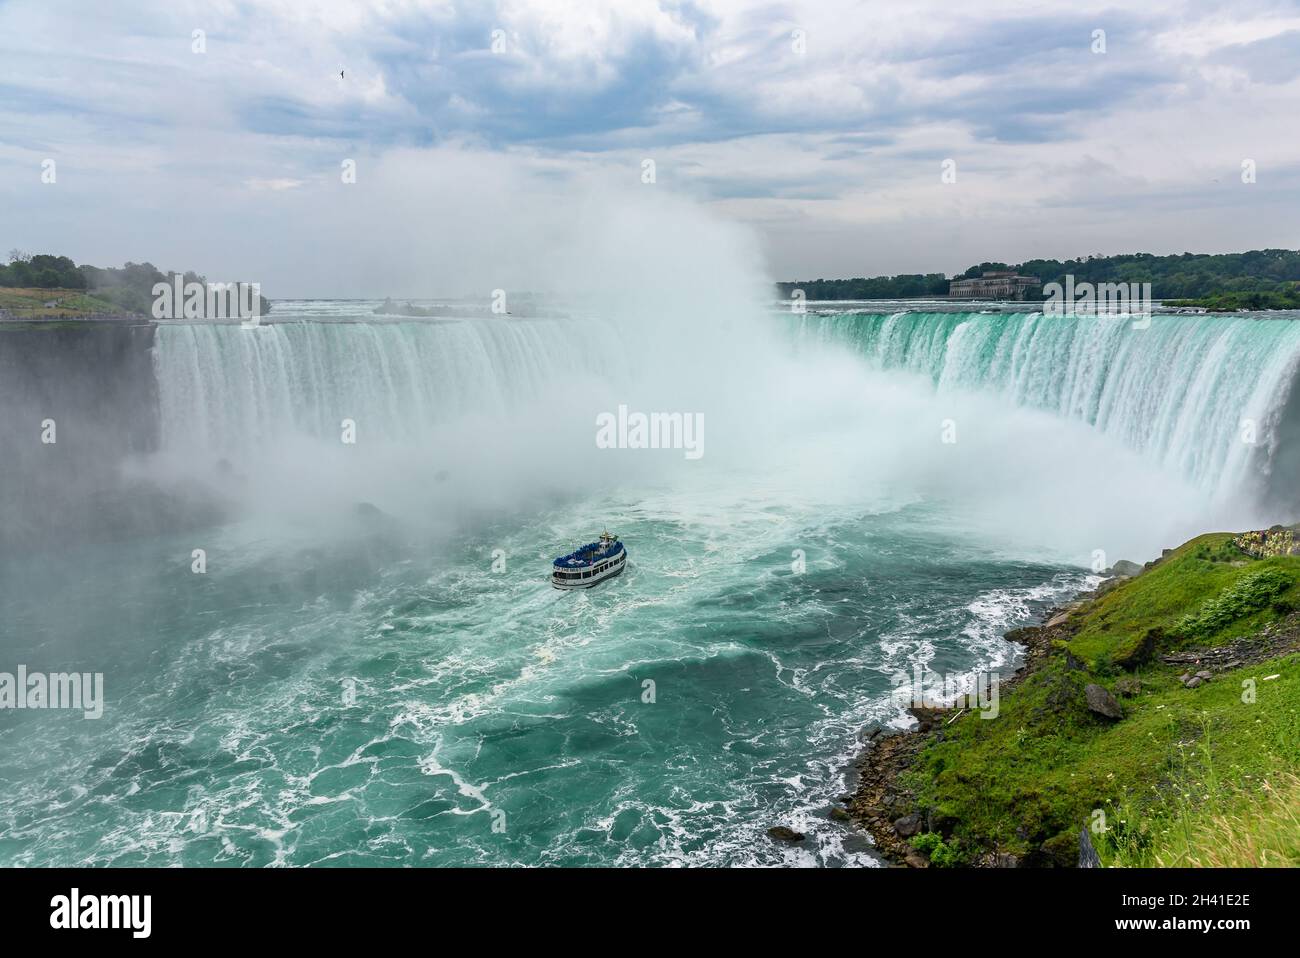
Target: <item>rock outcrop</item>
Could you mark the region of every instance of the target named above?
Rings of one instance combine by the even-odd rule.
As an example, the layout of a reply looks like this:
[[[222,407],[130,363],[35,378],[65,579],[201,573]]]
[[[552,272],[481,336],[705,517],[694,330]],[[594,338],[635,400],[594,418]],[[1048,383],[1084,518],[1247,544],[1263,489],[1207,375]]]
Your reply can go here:
[[[1094,713],[1113,720],[1123,719],[1123,711],[1117,700],[1101,685],[1094,683],[1090,683],[1085,686],[1085,693],[1088,709]]]

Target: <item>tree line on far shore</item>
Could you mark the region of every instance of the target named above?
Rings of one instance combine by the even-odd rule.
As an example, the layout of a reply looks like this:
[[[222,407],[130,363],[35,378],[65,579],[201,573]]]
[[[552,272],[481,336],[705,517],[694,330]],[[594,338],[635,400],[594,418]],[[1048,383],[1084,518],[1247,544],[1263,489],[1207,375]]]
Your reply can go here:
[[[161,271],[152,264],[127,262],[122,268],[103,268],[87,265],[77,265],[68,257],[45,254],[31,255],[19,250],[10,250],[8,265],[0,265],[0,287],[17,288],[62,289],[84,291],[126,312],[147,315],[151,312],[155,283],[173,283],[172,275]],[[206,285],[206,278],[190,270],[183,274],[184,283],[195,282]],[[262,313],[270,312],[270,303],[262,296]]]
[[[1013,270],[1021,275],[1037,277],[1044,285],[1055,282],[1065,285],[1065,276],[1072,275],[1077,283],[1151,283],[1155,299],[1194,299],[1225,295],[1234,300],[1290,301],[1300,278],[1300,250],[1269,249],[1227,254],[1198,254],[1188,253],[1160,256],[1145,252],[1110,256],[1094,255],[1072,260],[1036,259],[1017,264],[985,261],[949,278],[942,273],[912,274],[846,279],[821,279],[776,283],[781,298],[789,298],[794,289],[802,289],[808,300],[881,299],[947,296],[950,280],[980,276],[983,272]],[[1041,290],[1029,293],[1027,298],[1042,298]]]
[[[0,287],[17,288],[69,289],[88,290],[88,279],[68,257],[43,254],[33,256],[14,249],[9,255],[9,265],[0,265]]]

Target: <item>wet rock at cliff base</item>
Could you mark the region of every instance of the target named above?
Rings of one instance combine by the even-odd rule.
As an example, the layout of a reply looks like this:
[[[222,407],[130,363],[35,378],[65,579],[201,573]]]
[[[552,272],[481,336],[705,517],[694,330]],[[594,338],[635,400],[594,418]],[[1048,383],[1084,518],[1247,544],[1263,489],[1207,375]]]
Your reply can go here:
[[[806,837],[804,833],[799,832],[786,826],[775,826],[768,829],[767,835],[774,840],[783,842],[792,843],[803,841]]]
[[[1119,719],[1123,718],[1123,712],[1119,704],[1107,690],[1098,684],[1092,683],[1085,686],[1085,695],[1089,710],[1110,719]]]
[[[1128,580],[1128,577],[1119,576],[1103,580],[1096,589],[1094,595],[1097,597],[1101,597]]]
[[[943,707],[911,706],[908,711],[918,722],[917,732],[927,732],[950,715],[952,709]]]

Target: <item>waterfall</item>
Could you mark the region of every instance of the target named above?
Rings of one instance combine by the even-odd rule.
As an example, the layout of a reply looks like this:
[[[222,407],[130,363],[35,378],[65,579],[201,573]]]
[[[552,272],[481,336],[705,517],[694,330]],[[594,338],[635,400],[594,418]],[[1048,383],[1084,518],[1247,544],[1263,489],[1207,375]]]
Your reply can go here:
[[[891,314],[864,312],[808,314],[798,319],[800,341],[847,344],[880,368],[906,370],[928,376],[937,390],[995,393],[1015,404],[1043,409],[1065,418],[1083,421],[1220,497],[1263,493],[1291,505],[1299,477],[1277,470],[1283,440],[1294,428],[1288,407],[1300,354],[1300,322],[1276,319],[1195,315],[1154,315],[1146,329],[1129,317],[1045,317],[1039,313],[901,312]]]
[[[1246,498],[1279,514],[1296,512],[1300,481],[1300,397],[1290,389],[1300,363],[1300,323],[1283,319],[1195,315],[1155,315],[1146,329],[1126,317],[1047,317],[1031,312],[874,312],[808,313],[796,319],[795,344],[847,347],[876,369],[909,371],[927,378],[935,392],[955,396],[978,392],[1085,423],[1218,499]],[[366,434],[403,443],[466,415],[507,417],[524,408],[540,409],[560,396],[581,397],[598,381],[623,383],[637,356],[616,325],[585,319],[426,321],[319,321],[306,316],[253,329],[217,324],[165,324],[158,327],[155,352],[161,450],[220,454],[272,443],[290,434],[337,439],[342,419],[365,420]],[[748,388],[763,378],[757,373],[729,388]]]
[[[165,450],[193,448],[219,453],[273,442],[291,433],[337,437],[343,418],[366,422],[367,433],[398,441],[417,437],[425,428],[463,416],[505,414],[523,404],[543,402],[549,388],[620,369],[616,332],[603,324],[574,320],[437,322],[296,322],[267,324],[253,330],[225,324],[177,324],[159,326],[155,363],[161,411],[161,447]]]

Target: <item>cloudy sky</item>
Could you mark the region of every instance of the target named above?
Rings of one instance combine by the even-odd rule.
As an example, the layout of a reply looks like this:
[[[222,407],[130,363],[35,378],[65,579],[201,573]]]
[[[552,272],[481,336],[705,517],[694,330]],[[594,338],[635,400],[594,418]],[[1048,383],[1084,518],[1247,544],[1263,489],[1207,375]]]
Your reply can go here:
[[[575,205],[684,197],[752,234],[767,276],[783,279],[961,270],[979,261],[1134,251],[1222,251],[1300,244],[1300,3],[1146,0],[1141,4],[931,0],[776,2],[757,0],[594,0],[243,2],[0,0],[0,244],[105,265],[146,259],[164,268],[195,268],[214,278],[260,280],[270,296],[459,294],[480,281],[475,268],[484,258],[532,283],[528,264]],[[1242,183],[1244,161],[1253,161],[1257,182]],[[355,183],[344,182],[345,161],[355,164]],[[41,180],[53,159],[54,183]]]

